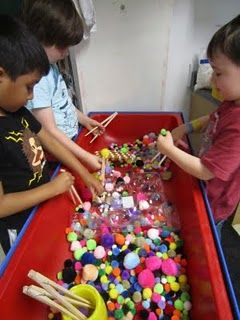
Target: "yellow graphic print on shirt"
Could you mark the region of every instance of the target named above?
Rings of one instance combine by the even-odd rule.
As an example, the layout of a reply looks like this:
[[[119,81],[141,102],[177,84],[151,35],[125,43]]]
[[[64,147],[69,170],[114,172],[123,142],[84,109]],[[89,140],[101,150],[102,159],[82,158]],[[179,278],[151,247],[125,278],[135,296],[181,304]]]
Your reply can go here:
[[[38,138],[37,135],[30,130],[28,122],[23,117],[21,122],[24,128],[22,131],[10,131],[8,136],[4,136],[6,140],[10,140],[16,143],[21,143],[23,152],[26,157],[30,167],[33,174],[32,178],[28,181],[29,186],[35,181],[39,182],[42,176],[43,169],[46,162],[43,150]]]

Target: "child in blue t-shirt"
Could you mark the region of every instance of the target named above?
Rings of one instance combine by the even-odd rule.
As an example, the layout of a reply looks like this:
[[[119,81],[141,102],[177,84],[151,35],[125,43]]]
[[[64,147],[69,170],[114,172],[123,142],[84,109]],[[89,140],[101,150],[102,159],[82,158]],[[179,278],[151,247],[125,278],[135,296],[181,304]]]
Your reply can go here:
[[[68,54],[69,47],[77,44],[82,40],[83,34],[83,24],[79,15],[72,1],[68,0],[56,1],[58,0],[41,0],[33,2],[29,1],[25,1],[24,12],[24,19],[29,28],[39,40],[43,46],[51,64],[49,73],[40,80],[38,84],[34,87],[34,99],[28,102],[27,107],[49,132],[79,159],[91,168],[96,170],[100,168],[99,158],[83,149],[72,140],[77,135],[79,123],[90,130],[97,125],[100,131],[104,131],[104,127],[98,122],[86,116],[75,107],[68,92],[66,84],[56,64],[59,61],[65,58]]]

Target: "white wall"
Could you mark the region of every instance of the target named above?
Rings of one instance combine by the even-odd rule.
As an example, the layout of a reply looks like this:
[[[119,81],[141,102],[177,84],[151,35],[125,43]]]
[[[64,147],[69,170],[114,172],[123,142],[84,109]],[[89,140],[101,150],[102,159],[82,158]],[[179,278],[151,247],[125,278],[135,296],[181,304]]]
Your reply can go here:
[[[182,111],[187,118],[189,106],[190,92],[188,87],[190,82],[191,73],[190,66],[192,62],[193,48],[192,49],[194,24],[194,0],[176,0],[174,8],[173,17],[171,23],[172,27],[171,27],[169,51],[168,65],[168,69],[166,81],[166,86],[165,97],[163,107],[164,110],[178,111]]]
[[[174,8],[170,38],[169,50],[168,69],[166,83],[165,97],[163,106],[165,110],[171,110],[182,111],[187,119],[190,102],[190,91],[188,87],[191,73],[196,68],[197,58],[204,48],[205,49],[213,34],[223,25],[229,21],[238,14],[240,14],[240,0],[176,0]]]
[[[109,110],[132,111],[160,111],[163,105],[167,67],[170,28],[172,19],[173,7],[174,0],[125,0],[119,1],[101,0],[95,0],[94,3],[96,11],[97,21],[97,32],[92,34],[89,41],[83,41],[80,45],[75,48],[78,75],[81,94],[82,107],[84,112]],[[125,5],[125,9],[121,10],[121,5]]]
[[[78,46],[74,48],[76,73],[81,94],[82,108],[85,113],[92,111],[182,111],[187,118],[190,99],[190,92],[188,88],[191,69],[196,61],[196,56],[207,44],[214,32],[220,27],[240,12],[240,0],[120,0],[94,0],[97,19],[97,32],[91,35],[90,41],[84,41]],[[121,5],[125,6],[124,10],[120,9]]]
[[[193,49],[195,53],[199,53],[203,49],[207,47],[208,43],[212,36],[216,31],[218,29],[237,15],[240,14],[240,0],[195,0],[194,7],[194,47]]]

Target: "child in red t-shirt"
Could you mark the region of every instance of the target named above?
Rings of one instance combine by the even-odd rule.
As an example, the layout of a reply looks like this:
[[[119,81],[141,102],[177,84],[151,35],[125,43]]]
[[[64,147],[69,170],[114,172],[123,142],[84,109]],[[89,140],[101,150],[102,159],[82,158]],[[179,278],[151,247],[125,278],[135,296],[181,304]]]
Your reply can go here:
[[[166,155],[180,167],[190,174],[200,179],[205,181],[207,194],[217,226],[217,230],[220,237],[222,247],[238,305],[240,305],[240,289],[239,285],[240,273],[240,238],[236,231],[232,228],[231,221],[240,199],[240,40],[240,14],[238,16],[218,30],[212,38],[208,46],[207,53],[210,63],[213,69],[213,75],[212,80],[215,87],[220,93],[224,100],[217,110],[208,116],[205,116],[175,128],[171,133],[167,131],[167,135],[158,137],[157,145],[160,152]],[[174,143],[183,137],[183,135],[198,130],[204,130],[203,142],[199,157],[194,156],[179,149]]]
[[[223,221],[232,216],[240,199],[240,108],[240,15],[216,31],[208,46],[207,53],[213,72],[212,80],[214,85],[224,99],[219,108],[209,116],[205,116],[175,128],[171,133],[169,131],[165,137],[160,135],[157,143],[159,151],[168,157],[184,170],[190,174],[200,179],[205,181],[208,197],[216,223]],[[193,131],[205,129],[202,146],[199,157],[194,156],[179,149],[174,143],[184,135]]]

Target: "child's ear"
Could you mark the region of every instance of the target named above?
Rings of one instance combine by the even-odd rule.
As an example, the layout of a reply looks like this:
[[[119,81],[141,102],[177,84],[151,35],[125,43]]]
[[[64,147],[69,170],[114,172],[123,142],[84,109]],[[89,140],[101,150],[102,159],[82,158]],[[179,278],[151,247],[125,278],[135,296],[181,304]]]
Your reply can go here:
[[[5,77],[6,77],[7,74],[4,68],[0,67],[0,81]]]

